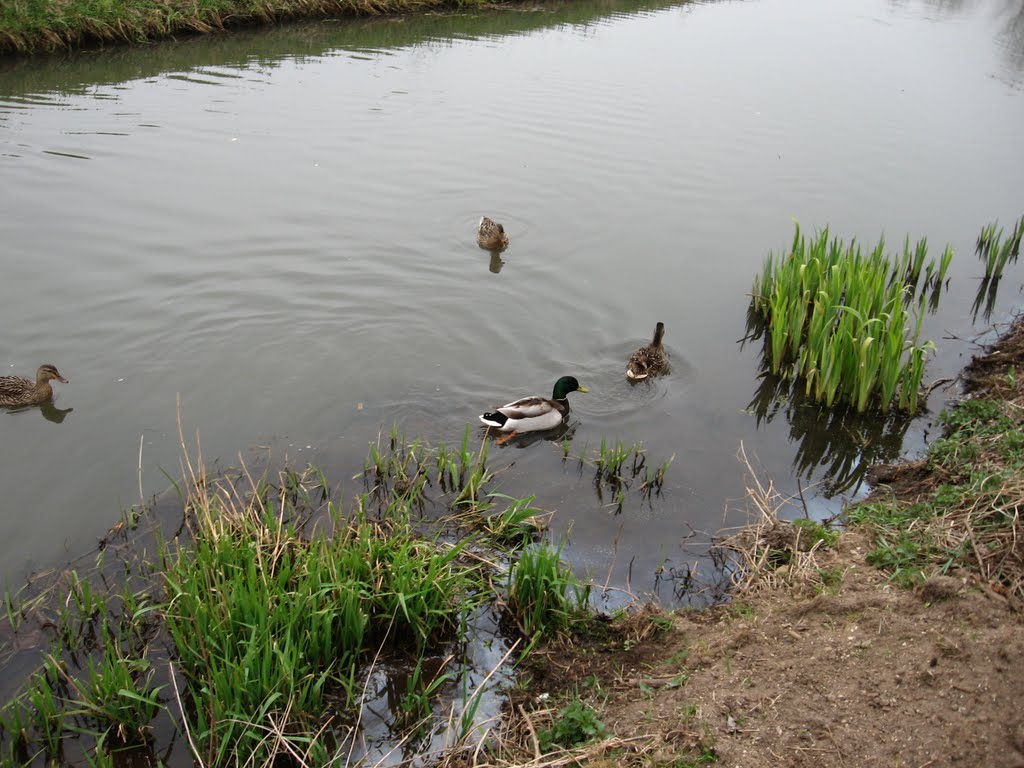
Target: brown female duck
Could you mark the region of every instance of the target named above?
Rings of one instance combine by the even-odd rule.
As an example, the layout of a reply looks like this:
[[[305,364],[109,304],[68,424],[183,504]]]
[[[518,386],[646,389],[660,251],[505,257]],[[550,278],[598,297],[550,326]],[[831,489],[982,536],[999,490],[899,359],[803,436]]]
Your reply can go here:
[[[65,383],[69,383],[52,364],[44,364],[38,368],[35,382],[27,378],[16,376],[6,376],[0,377],[0,406],[16,407],[21,406],[30,406],[45,402],[52,398],[53,392],[50,381],[55,380]]]
[[[626,377],[632,381],[639,381],[664,372],[667,368],[668,355],[663,346],[662,341],[665,329],[663,322],[657,322],[652,343],[639,349],[633,353],[629,359],[626,372]]]
[[[501,250],[507,247],[509,243],[509,239],[502,225],[495,222],[484,215],[480,220],[477,238],[479,247],[494,251]]]

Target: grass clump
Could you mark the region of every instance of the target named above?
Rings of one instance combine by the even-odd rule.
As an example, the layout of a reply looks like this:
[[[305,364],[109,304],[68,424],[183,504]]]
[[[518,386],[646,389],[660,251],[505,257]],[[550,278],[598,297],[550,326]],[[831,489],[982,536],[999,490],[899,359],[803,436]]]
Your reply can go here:
[[[972,316],[975,321],[980,311],[985,322],[988,322],[994,309],[1003,272],[1008,263],[1018,261],[1021,241],[1024,236],[1024,215],[1015,224],[1012,230],[1004,237],[1004,232],[997,222],[990,223],[983,227],[976,241],[976,253],[984,265],[985,273],[979,284],[972,307]]]
[[[629,445],[617,440],[613,445],[603,437],[599,449],[588,457],[586,449],[576,458],[581,475],[586,464],[594,468],[593,484],[599,500],[603,503],[609,497],[608,505],[614,508],[615,515],[621,513],[625,504],[627,492],[639,481],[638,489],[642,500],[650,503],[657,497],[661,495],[668,470],[675,459],[675,455],[657,465],[648,462],[646,450],[640,441]],[[562,445],[562,459],[565,463],[570,457],[570,445],[566,440]]]
[[[831,578],[820,565],[818,554],[835,546],[841,533],[823,523],[808,519],[785,520],[781,514],[792,507],[792,500],[783,496],[770,481],[763,483],[753,470],[741,445],[740,455],[748,470],[750,482],[747,488],[748,509],[757,517],[734,533],[717,541],[714,548],[733,561],[729,575],[731,596],[741,598],[766,590],[775,590],[780,588],[822,590],[830,586]],[[742,604],[732,603],[739,611],[746,610]]]
[[[779,257],[769,253],[761,275],[754,280],[751,311],[766,324],[766,354],[772,374],[803,380],[807,395],[829,407],[843,402],[861,413],[874,404],[886,413],[893,405],[911,413],[917,409],[926,354],[935,345],[918,340],[927,303],[936,306],[953,252],[947,247],[939,260],[927,259],[927,243],[923,238],[912,248],[906,238],[902,256],[893,259],[885,253],[884,240],[866,254],[855,241],[847,245],[824,229],[812,238],[804,238],[798,225],[789,253]]]
[[[76,763],[69,755],[86,751],[77,745],[91,741],[94,754],[85,753],[84,760],[103,760],[113,751],[147,746],[151,740],[151,723],[162,708],[164,685],[155,683],[157,671],[152,659],[152,635],[146,597],[128,590],[112,594],[93,588],[88,580],[76,570],[67,571],[45,596],[52,599],[63,589],[63,603],[58,610],[45,608],[52,646],[40,655],[40,663],[18,693],[0,709],[0,761],[5,765],[53,764]],[[8,612],[6,618],[11,629],[25,625],[45,601],[40,596],[24,602],[7,591]]]
[[[295,525],[282,520],[279,511],[288,501],[270,496],[261,487],[250,501],[240,507],[227,492],[204,495],[194,502],[196,510],[192,542],[166,554],[167,626],[178,653],[178,663],[193,697],[191,734],[204,761],[217,765],[238,758],[259,763],[272,759],[285,741],[310,742],[318,730],[327,699],[350,709],[360,696],[355,681],[361,656],[368,650],[399,636],[416,651],[456,630],[463,614],[478,601],[476,568],[459,560],[463,544],[447,545],[415,535],[406,515],[375,522],[361,515],[338,525],[332,536],[302,537]],[[276,741],[258,723],[276,722]]]
[[[588,603],[590,588],[577,580],[570,569],[561,562],[561,548],[546,544],[542,544],[524,551],[510,570],[507,599],[509,612],[523,632],[528,638],[559,632],[569,628]]]

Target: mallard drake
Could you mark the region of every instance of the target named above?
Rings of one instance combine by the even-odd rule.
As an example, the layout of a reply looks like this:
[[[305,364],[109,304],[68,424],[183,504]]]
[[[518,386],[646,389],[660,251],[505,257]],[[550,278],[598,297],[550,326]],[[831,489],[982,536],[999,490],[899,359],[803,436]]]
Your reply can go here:
[[[555,382],[551,399],[535,396],[526,397],[519,399],[479,416],[480,421],[490,427],[509,434],[496,441],[502,443],[510,439],[518,433],[540,431],[552,429],[562,424],[569,414],[570,408],[567,397],[570,392],[589,392],[586,388],[580,385],[577,379],[571,376],[563,376]]]
[[[507,247],[509,243],[509,239],[502,225],[485,216],[480,219],[477,239],[480,247],[490,250],[501,250]]]
[[[53,380],[68,383],[52,364],[44,364],[38,368],[35,382],[27,378],[16,376],[6,376],[0,377],[0,406],[30,406],[45,402],[51,399],[53,395],[53,390],[49,382]]]
[[[660,374],[666,369],[668,357],[662,343],[665,328],[663,322],[657,322],[653,338],[651,344],[640,348],[633,353],[629,359],[625,376],[630,380],[637,381]]]

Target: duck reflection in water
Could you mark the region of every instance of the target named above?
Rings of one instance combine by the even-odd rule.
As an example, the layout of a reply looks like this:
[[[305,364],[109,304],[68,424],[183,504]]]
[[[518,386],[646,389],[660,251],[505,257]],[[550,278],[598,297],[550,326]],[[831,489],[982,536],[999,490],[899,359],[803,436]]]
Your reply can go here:
[[[72,408],[61,409],[56,407],[52,401],[47,401],[35,406],[26,406],[15,408],[8,408],[4,409],[10,414],[14,414],[32,410],[38,410],[46,420],[56,424],[62,423],[65,419],[74,409]]]
[[[73,408],[60,409],[51,401],[40,404],[39,409],[44,418],[53,423],[58,424],[62,423],[68,414],[74,410]]]
[[[572,440],[578,424],[564,422],[559,426],[550,430],[539,432],[518,433],[513,437],[502,442],[495,440],[495,444],[502,448],[511,447],[518,449],[523,449],[533,445],[540,441],[559,442]],[[484,429],[485,435],[488,430]]]

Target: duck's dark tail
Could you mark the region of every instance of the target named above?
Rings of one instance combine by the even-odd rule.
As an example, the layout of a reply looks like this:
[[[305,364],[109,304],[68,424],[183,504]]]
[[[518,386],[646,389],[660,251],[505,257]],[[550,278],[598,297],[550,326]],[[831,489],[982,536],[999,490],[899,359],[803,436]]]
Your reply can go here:
[[[664,323],[659,321],[657,322],[651,346],[657,347],[661,346],[665,330]]]
[[[508,417],[499,411],[483,413],[479,418],[486,425],[499,428],[504,426],[508,419]]]

